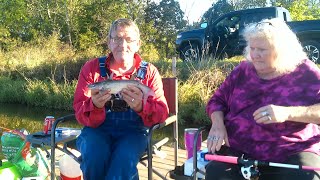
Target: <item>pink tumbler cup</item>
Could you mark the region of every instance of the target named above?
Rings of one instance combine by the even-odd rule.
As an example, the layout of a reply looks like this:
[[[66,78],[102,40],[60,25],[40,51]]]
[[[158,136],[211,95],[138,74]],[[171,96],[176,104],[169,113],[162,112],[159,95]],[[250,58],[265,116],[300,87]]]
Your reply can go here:
[[[191,159],[189,158],[193,157],[193,150],[194,140],[196,133],[198,129],[196,128],[188,128],[184,130],[184,136],[185,148],[187,152],[187,159]],[[202,137],[202,133],[200,132],[198,137],[197,144],[197,151],[199,151],[201,147]]]

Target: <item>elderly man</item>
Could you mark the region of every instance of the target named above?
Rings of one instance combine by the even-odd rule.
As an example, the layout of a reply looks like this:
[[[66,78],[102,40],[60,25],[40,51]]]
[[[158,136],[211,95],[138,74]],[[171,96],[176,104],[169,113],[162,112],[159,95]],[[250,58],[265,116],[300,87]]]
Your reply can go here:
[[[84,126],[82,132],[77,141],[77,146],[82,155],[81,168],[85,179],[95,180],[106,179],[139,179],[136,166],[147,146],[146,127],[164,121],[168,115],[168,107],[164,95],[161,77],[156,67],[149,63],[142,61],[141,57],[137,54],[141,44],[139,30],[136,24],[132,21],[128,19],[118,19],[112,23],[108,37],[108,47],[112,52],[105,57],[92,59],[85,63],[79,75],[73,105],[78,122]],[[97,82],[102,81],[107,79],[118,80],[136,80],[147,86],[153,90],[156,95],[147,97],[142,90],[135,86],[128,86],[121,90],[120,94],[112,94],[110,89],[105,90],[99,89],[88,89],[87,85]]]

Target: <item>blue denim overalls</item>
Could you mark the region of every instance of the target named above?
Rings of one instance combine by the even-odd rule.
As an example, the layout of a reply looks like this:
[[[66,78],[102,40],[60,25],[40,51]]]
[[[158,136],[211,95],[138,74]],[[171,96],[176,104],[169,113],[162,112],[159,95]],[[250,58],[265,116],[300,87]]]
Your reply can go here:
[[[147,129],[143,124],[141,117],[136,112],[129,108],[127,111],[119,112],[110,111],[107,107],[106,110],[106,119],[103,124],[96,128],[84,127],[80,135],[77,140],[77,147],[80,151],[82,156],[82,161],[80,165],[85,180],[138,180],[139,178],[136,165],[137,165],[142,154],[146,151],[147,143]],[[105,68],[105,62],[107,57],[99,57],[100,76],[113,79],[108,75],[110,74],[109,69]],[[144,79],[146,75],[148,63],[143,61],[142,61],[138,70],[137,75],[137,79]]]
[[[85,180],[135,180],[139,179],[138,172],[136,166],[138,163],[140,158],[145,151],[147,146],[147,135],[146,137],[147,128],[143,126],[142,118],[136,114],[136,112],[129,108],[129,110],[124,112],[118,112],[106,111],[106,119],[103,124],[96,128],[84,127],[81,134],[78,138],[77,143],[77,147],[80,151],[82,156],[82,161],[80,166]]]

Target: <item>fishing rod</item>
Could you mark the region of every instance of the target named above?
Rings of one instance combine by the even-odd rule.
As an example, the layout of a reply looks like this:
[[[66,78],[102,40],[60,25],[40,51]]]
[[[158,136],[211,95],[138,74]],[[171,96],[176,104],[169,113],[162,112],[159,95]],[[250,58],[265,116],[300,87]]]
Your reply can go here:
[[[263,166],[280,167],[285,168],[296,169],[314,171],[320,171],[320,168],[317,167],[305,166],[290,164],[278,163],[262,161],[246,159],[242,157],[226,156],[211,154],[204,154],[204,159],[206,160],[210,160],[228,163],[235,164],[243,165],[241,168],[241,172],[245,179],[246,179],[250,180],[251,178],[256,179],[258,178],[259,174],[258,166]]]

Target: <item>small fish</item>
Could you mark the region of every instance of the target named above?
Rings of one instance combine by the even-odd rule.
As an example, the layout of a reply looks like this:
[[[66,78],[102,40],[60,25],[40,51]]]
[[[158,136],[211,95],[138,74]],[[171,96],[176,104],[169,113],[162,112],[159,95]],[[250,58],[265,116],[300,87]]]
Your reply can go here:
[[[135,86],[139,88],[143,92],[144,96],[144,102],[145,104],[148,97],[149,96],[155,96],[155,94],[153,90],[149,87],[145,85],[138,81],[134,80],[104,80],[106,81],[102,81],[98,82],[88,85],[88,88],[91,89],[97,89],[101,91],[108,90],[110,89],[110,93],[112,94],[116,94],[120,93],[122,89],[127,88],[128,85]]]

